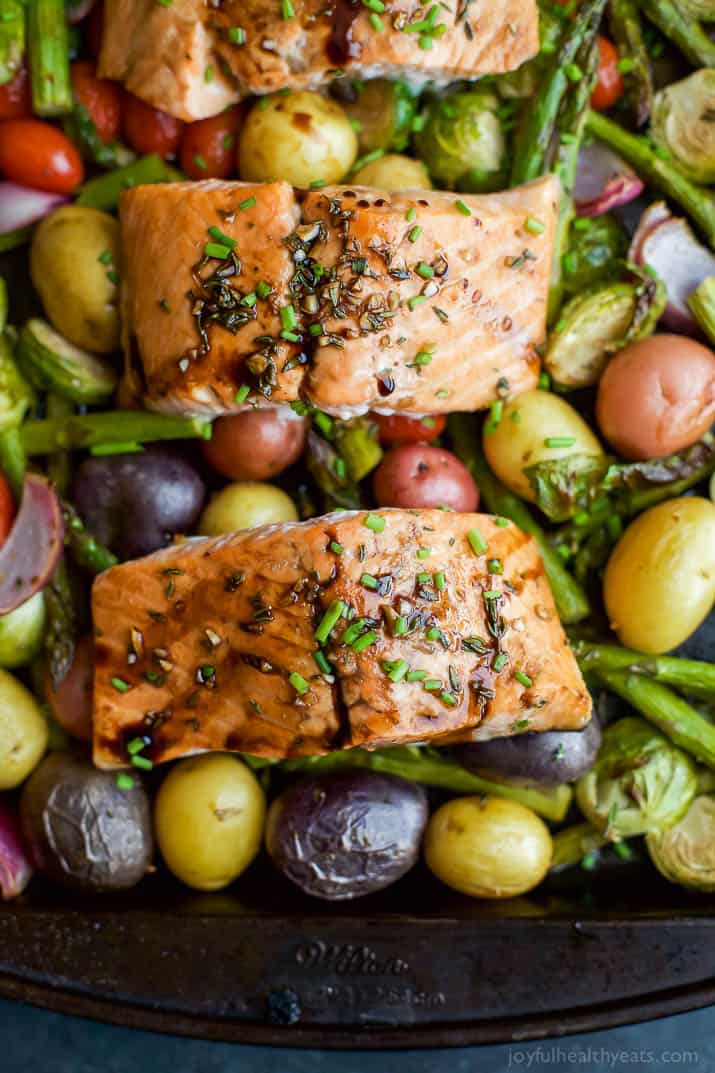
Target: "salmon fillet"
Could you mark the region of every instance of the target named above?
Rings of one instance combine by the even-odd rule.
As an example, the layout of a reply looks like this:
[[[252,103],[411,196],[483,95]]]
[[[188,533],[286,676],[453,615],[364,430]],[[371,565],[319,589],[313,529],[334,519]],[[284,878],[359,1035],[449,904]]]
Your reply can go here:
[[[580,729],[591,715],[590,698],[560,624],[535,541],[511,524],[488,516],[436,511],[340,512],[302,523],[266,527],[217,538],[192,540],[110,569],[93,583],[93,613],[96,642],[94,701],[94,760],[104,769],[128,763],[127,745],[141,738],[142,755],[156,763],[205,750],[235,750],[265,757],[311,755],[354,746],[372,747],[437,739],[459,731],[479,740],[529,730]]]
[[[427,80],[467,79],[513,71],[538,51],[538,12],[536,0],[502,0],[497,4],[470,4],[469,0],[437,6],[435,24],[446,28],[430,35],[431,49],[420,47],[425,35],[405,28],[429,16],[430,8],[412,0],[388,0],[379,31],[370,20],[374,13],[356,0],[292,0],[292,16],[284,18],[279,0],[227,0],[211,5],[199,0],[175,0],[165,5],[152,0],[106,0],[99,74],[124,82],[130,92],[187,122],[214,115],[246,93],[261,94],[278,90],[314,88],[335,78],[338,70],[354,77],[406,78],[419,84]]]
[[[463,196],[429,191],[390,193],[363,187],[331,187],[297,196],[283,183],[253,185],[213,181],[138,187],[123,194],[119,205],[123,245],[122,316],[125,352],[135,391],[150,409],[180,413],[227,414],[248,404],[291,401],[301,397],[325,411],[344,417],[374,409],[417,414],[477,410],[506,394],[517,394],[536,386],[539,363],[535,348],[545,339],[547,302],[559,182],[550,176],[518,189],[499,194]],[[234,305],[259,292],[246,324],[231,335],[224,319],[205,320],[204,346],[198,333],[196,267],[216,227],[233,242],[242,270],[226,278],[224,304]],[[217,260],[200,269],[203,276],[225,270]],[[266,298],[259,289],[271,286]]]

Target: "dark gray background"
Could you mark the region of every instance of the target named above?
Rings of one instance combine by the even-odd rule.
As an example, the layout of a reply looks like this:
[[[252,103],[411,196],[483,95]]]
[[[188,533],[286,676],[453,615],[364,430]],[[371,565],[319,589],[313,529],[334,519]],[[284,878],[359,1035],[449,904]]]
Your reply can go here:
[[[521,1045],[434,1051],[370,1052],[343,1052],[284,1050],[187,1040],[93,1023],[7,1002],[0,1002],[0,1073],[513,1073],[596,1073],[616,1071],[711,1073],[715,1070],[715,1007],[641,1025]]]

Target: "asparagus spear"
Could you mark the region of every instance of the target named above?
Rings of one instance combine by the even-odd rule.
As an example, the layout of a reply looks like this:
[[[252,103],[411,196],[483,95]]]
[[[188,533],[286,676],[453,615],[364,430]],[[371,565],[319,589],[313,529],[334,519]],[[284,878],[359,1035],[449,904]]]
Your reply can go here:
[[[576,639],[572,644],[572,648],[584,672],[593,671],[598,674],[603,671],[626,671],[648,676],[662,683],[673,686],[687,693],[709,700],[715,699],[715,664],[669,656],[656,656],[643,653],[612,644],[596,644]]]
[[[566,569],[560,557],[550,545],[544,532],[534,519],[526,505],[517,497],[504,488],[491,472],[478,444],[476,432],[471,415],[453,414],[448,418],[448,428],[455,452],[470,471],[478,486],[483,501],[492,513],[511,519],[519,528],[535,537],[539,546],[547,575],[561,621],[566,624],[575,624],[590,615],[589,601],[584,591]]]
[[[65,560],[61,559],[53,576],[43,591],[47,615],[47,624],[43,643],[46,662],[53,688],[57,689],[67,675],[74,658],[76,634],[76,620],[73,594]]]
[[[30,240],[32,233],[32,227],[29,226],[24,228],[20,229],[0,235],[0,253],[14,249],[24,244]]]
[[[0,85],[6,84],[14,78],[21,66],[25,49],[25,13],[23,5],[16,0],[5,0],[0,15]]]
[[[547,160],[559,111],[571,79],[577,79],[580,73],[576,61],[582,48],[594,39],[604,11],[606,0],[585,0],[572,21],[564,24],[560,44],[543,73],[541,86],[525,110],[517,140],[512,168],[511,185],[515,186],[536,178],[547,170]]]
[[[709,276],[695,290],[688,300],[689,306],[696,320],[711,342],[715,345],[715,276]]]
[[[57,450],[67,450],[89,448],[95,445],[126,444],[193,438],[211,439],[211,421],[198,418],[178,418],[138,411],[109,411],[67,417],[28,421],[21,427],[21,441],[27,455],[50,454]]]
[[[33,106],[35,114],[46,116],[54,116],[72,111],[72,94],[69,70],[69,42],[64,0],[31,0],[27,5],[27,31]]]
[[[709,37],[698,20],[685,14],[676,0],[640,0],[640,5],[644,14],[678,47],[694,66],[703,67],[715,67],[715,44]]]
[[[627,671],[599,669],[595,677],[630,704],[667,736],[678,746],[709,767],[715,769],[715,726],[668,687],[653,679]]]
[[[563,820],[570,805],[572,793],[570,786],[532,787],[515,783],[490,781],[468,771],[454,759],[433,749],[411,745],[371,751],[357,748],[335,752],[326,756],[299,758],[282,762],[281,770],[292,772],[321,773],[348,767],[362,767],[460,793],[491,794],[521,803],[548,819],[557,822]]]
[[[563,260],[567,252],[571,227],[575,214],[573,196],[578,160],[591,96],[597,77],[600,55],[597,43],[589,38],[578,54],[578,66],[582,73],[580,80],[573,84],[571,91],[566,97],[557,125],[559,140],[553,167],[561,182],[561,195],[556,229],[549,298],[549,319],[554,320],[558,314],[563,299]]]
[[[10,428],[0,433],[0,469],[9,482],[16,504],[21,501],[25,472],[25,455],[18,428]]]
[[[4,331],[7,323],[8,307],[8,296],[7,285],[4,277],[0,276],[0,336]]]
[[[183,174],[168,164],[158,154],[150,154],[112,172],[100,175],[84,183],[76,200],[77,204],[101,210],[111,210],[116,209],[121,193],[125,190],[137,185],[153,183],[178,181],[184,178]]]
[[[60,495],[66,495],[68,490],[71,476],[70,465],[70,452],[57,450],[49,456],[47,464],[47,474]],[[64,420],[74,413],[74,408],[71,402],[61,396],[49,393],[46,400],[46,407],[48,418]]]
[[[586,822],[571,825],[558,832],[553,838],[553,855],[549,871],[552,873],[560,871],[567,867],[578,864],[589,854],[607,845],[608,839]]]
[[[355,481],[361,481],[380,463],[383,453],[378,440],[376,425],[366,417],[360,417],[345,421],[335,421],[334,426],[334,440],[340,455],[344,460],[349,477]]]
[[[84,569],[94,574],[100,573],[114,565],[118,562],[116,556],[101,544],[88,532],[74,507],[63,499],[62,503],[65,525],[65,541],[76,563]]]
[[[654,88],[650,62],[643,34],[636,0],[610,0],[609,12],[611,29],[621,57],[621,61],[628,61],[629,68],[624,75],[628,98],[638,127],[644,126],[650,117],[654,96]]]
[[[626,159],[647,182],[662,191],[664,195],[681,205],[700,229],[711,246],[715,249],[715,197],[707,190],[691,181],[671,162],[660,157],[651,142],[645,137],[630,133],[600,113],[589,111],[586,122],[588,132],[609,146]]]

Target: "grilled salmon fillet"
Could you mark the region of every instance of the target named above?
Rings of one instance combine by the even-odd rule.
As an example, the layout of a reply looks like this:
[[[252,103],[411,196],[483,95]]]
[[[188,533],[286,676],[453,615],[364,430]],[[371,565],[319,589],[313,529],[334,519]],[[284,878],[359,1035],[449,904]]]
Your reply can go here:
[[[201,0],[173,0],[167,5],[151,0],[106,0],[99,74],[123,82],[130,91],[159,108],[188,122],[214,115],[247,93],[262,94],[282,89],[310,89],[335,78],[338,70],[352,77],[407,78],[419,84],[427,80],[470,79],[514,70],[538,51],[538,12],[536,0],[511,0],[475,5],[466,0],[450,5],[423,5],[414,0],[387,0],[379,31],[373,24],[374,13],[357,0],[293,0],[291,17],[284,17],[279,0],[228,0],[210,5]],[[428,37],[432,47],[422,47]]]
[[[389,193],[369,188],[336,186],[298,196],[284,183],[254,185],[217,181],[137,187],[122,194],[120,209],[123,248],[122,313],[125,352],[135,391],[150,409],[179,413],[227,414],[249,404],[291,401],[300,398],[342,417],[371,410],[419,413],[479,410],[505,394],[516,394],[536,386],[539,364],[535,349],[545,338],[548,288],[559,187],[556,178],[549,177],[501,194],[463,196],[431,191]],[[231,259],[202,261],[204,251],[227,254],[232,243]]]
[[[340,512],[303,523],[271,526],[217,538],[192,540],[113,568],[97,578],[92,592],[96,645],[94,697],[94,760],[103,768],[125,765],[136,748],[147,759],[157,763],[204,750],[236,750],[268,758],[320,754],[336,749],[424,741],[459,732],[479,740],[528,730],[579,729],[588,720],[592,704],[558,619],[535,541],[510,523],[484,515],[431,511]]]

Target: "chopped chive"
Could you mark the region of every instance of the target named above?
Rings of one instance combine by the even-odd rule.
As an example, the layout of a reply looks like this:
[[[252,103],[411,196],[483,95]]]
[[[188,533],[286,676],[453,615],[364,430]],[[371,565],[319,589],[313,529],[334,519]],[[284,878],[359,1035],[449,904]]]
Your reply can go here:
[[[516,680],[526,688],[530,688],[533,684],[533,680],[524,672],[521,670],[517,670],[514,676]]]
[[[426,632],[426,636],[429,641],[434,642],[440,639],[441,633],[439,627],[433,626]]]
[[[332,667],[322,650],[318,649],[313,654],[314,661],[323,674],[332,674]]]
[[[256,205],[256,198],[254,195],[243,200],[239,204],[239,209],[244,211]]]
[[[416,574],[416,579],[418,583],[423,584],[429,584],[432,580],[432,576],[428,573],[425,572]]]
[[[492,575],[503,575],[503,565],[500,559],[496,558],[488,559],[487,566],[488,572]]]
[[[230,250],[235,248],[237,245],[237,241],[224,233],[216,226],[213,225],[208,228],[208,233],[214,241],[226,247]]]
[[[256,304],[257,300],[257,296],[255,292],[248,292],[240,301],[240,305],[250,308],[253,308]]]
[[[386,662],[382,665],[389,679],[393,682],[398,683],[405,677],[409,669],[409,665],[406,660],[401,659],[391,662]]]
[[[333,428],[333,419],[327,414],[321,411],[316,411],[313,416],[314,423],[318,429],[324,436],[328,437],[332,434]]]
[[[347,605],[341,600],[335,600],[324,613],[314,635],[319,644],[325,644],[332,630],[342,615],[345,610]]]
[[[412,207],[406,211],[405,216],[405,220],[408,222],[412,222],[416,217],[416,208]]]
[[[394,625],[393,632],[395,636],[404,636],[408,631],[408,619],[404,616],[399,616],[396,620]]]
[[[289,676],[288,680],[291,685],[299,695],[303,695],[309,691],[310,687],[306,679],[297,672],[292,672]]]
[[[214,72],[212,66],[208,64],[204,71],[204,82],[208,84],[212,82],[214,78]]]
[[[367,573],[365,573],[361,576],[360,581],[364,587],[374,591],[378,588],[378,581],[374,576]]]
[[[125,693],[129,691],[132,687],[125,681],[119,677],[114,677],[110,679],[111,684],[115,690],[121,693]]]
[[[417,266],[415,271],[424,279],[429,279],[433,277],[435,273],[433,268],[425,262],[420,262]]]
[[[435,573],[434,578],[434,582],[435,588],[439,591],[443,591],[446,585],[446,580],[445,575],[442,571]]]
[[[361,635],[365,628],[366,622],[365,618],[359,618],[350,624],[343,633],[341,640],[342,643],[349,646]]]
[[[501,652],[495,656],[493,663],[493,667],[495,671],[499,672],[505,667],[508,662],[508,657],[505,653]]]
[[[236,26],[231,26],[227,32],[227,36],[230,43],[237,45],[241,45],[245,44],[246,38],[246,32],[242,27]]]
[[[295,11],[291,0],[282,0],[281,7],[282,19],[287,20],[294,17]]]
[[[420,367],[430,365],[433,359],[434,353],[433,351],[424,350],[417,353],[415,360],[415,364]]]
[[[482,555],[488,550],[488,543],[481,533],[476,529],[471,529],[467,534],[468,541],[475,555]]]
[[[230,247],[223,244],[212,242],[207,242],[204,248],[204,252],[207,257],[214,258],[220,260],[225,260],[229,255],[231,251]]]
[[[484,429],[485,433],[490,434],[494,432],[498,428],[502,418],[503,412],[503,400],[499,399],[492,402],[490,406],[490,415],[489,419],[485,424]]]
[[[501,517],[498,516],[493,519],[495,526],[502,528],[504,527],[508,527],[510,523],[508,518]]]
[[[445,690],[440,693],[440,699],[446,704],[451,707],[456,706],[457,702],[457,698],[451,693]]]
[[[197,168],[205,172],[208,168],[208,165],[204,157],[196,153],[193,158],[193,162]]]
[[[571,63],[564,66],[562,69],[568,80],[574,83],[580,82],[583,77],[583,71],[576,63]]]
[[[365,518],[363,522],[364,525],[376,533],[380,533],[384,531],[386,523],[384,517],[371,513],[369,513]]]
[[[498,599],[503,595],[501,590],[494,589],[490,590],[485,590],[483,593],[483,598],[486,600]]]
[[[268,283],[264,281],[260,281],[256,287],[256,293],[260,299],[265,299],[271,292],[272,288]]]
[[[153,769],[153,762],[148,758],[137,755],[133,755],[131,761],[131,762],[134,767],[149,771]]]
[[[355,653],[359,653],[376,642],[378,638],[376,633],[373,631],[369,631],[363,634],[351,645],[352,649]]]
[[[130,756],[136,755],[144,749],[146,743],[143,738],[137,737],[130,741],[127,746],[127,751]]]
[[[551,384],[551,380],[548,372],[542,371],[539,376],[537,386],[539,390],[543,390],[547,391],[550,390]]]
[[[310,184],[310,189],[320,189],[327,185],[326,180],[322,179],[312,180]]]
[[[630,846],[626,842],[620,841],[613,842],[614,851],[620,859],[627,861],[633,859],[633,852]]]
[[[418,239],[421,233],[422,233],[422,229],[419,225],[415,225],[409,232],[407,238],[411,243],[415,243]]]
[[[431,549],[427,548],[421,548],[416,552],[416,557],[420,560],[422,560],[429,557],[431,553]]]
[[[384,25],[382,21],[378,15],[374,12],[369,16],[369,20],[372,26],[375,31],[380,32],[384,29]]]
[[[427,296],[423,295],[419,295],[409,299],[408,305],[411,311],[414,311],[415,308],[420,305],[427,301]]]
[[[470,207],[461,199],[457,199],[455,202],[455,206],[461,214],[466,216],[471,217],[472,211]]]
[[[591,850],[582,857],[580,864],[581,868],[586,871],[593,871],[597,868],[599,860],[599,855],[597,850]]]
[[[134,779],[127,773],[123,772],[118,774],[115,781],[117,788],[124,791],[128,791],[134,788]]]
[[[423,670],[414,670],[408,672],[405,677],[407,682],[424,681],[427,676],[427,672]]]
[[[526,220],[525,225],[525,229],[530,233],[536,235],[542,234],[545,229],[545,225],[543,221],[534,217],[529,216]]]
[[[245,402],[249,394],[251,389],[249,385],[243,384],[239,388],[235,396],[235,402],[238,404]]]
[[[113,260],[113,255],[111,251],[107,249],[101,252],[97,259],[100,263],[106,266],[112,264]]]
[[[544,441],[544,446],[548,448],[568,448],[574,446],[576,442],[576,437],[563,436],[565,437],[547,437]]]
[[[299,342],[301,338],[300,334],[293,331],[284,330],[280,332],[280,338],[281,338],[289,342],[295,343]]]
[[[442,684],[441,680],[437,679],[425,679],[423,683],[423,687],[426,691],[433,692],[442,689]]]
[[[284,330],[294,330],[298,325],[297,315],[293,306],[289,304],[280,308],[280,315],[281,323]]]
[[[384,13],[386,9],[386,7],[382,0],[361,0],[363,5],[370,10],[379,14]]]
[[[347,467],[344,459],[338,456],[334,462],[334,472],[336,476],[340,481],[345,481],[347,474]]]
[[[331,551],[337,555],[341,555],[343,553],[344,549],[343,545],[342,545],[336,541],[331,541],[329,547]]]
[[[420,419],[420,423],[426,428],[431,429],[435,427],[436,423],[434,419],[430,417],[424,417]]]

